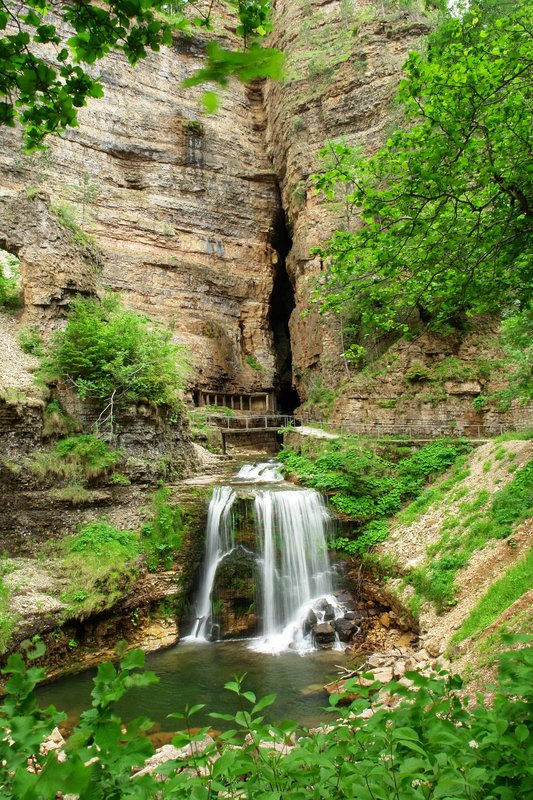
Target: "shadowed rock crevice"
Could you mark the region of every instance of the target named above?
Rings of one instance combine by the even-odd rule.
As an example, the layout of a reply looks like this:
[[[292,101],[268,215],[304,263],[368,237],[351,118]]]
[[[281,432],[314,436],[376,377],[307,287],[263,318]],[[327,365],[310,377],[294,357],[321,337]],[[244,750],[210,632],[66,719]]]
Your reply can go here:
[[[293,384],[292,361],[292,353],[289,324],[290,317],[296,305],[294,289],[286,267],[286,259],[292,247],[292,240],[286,225],[284,212],[281,208],[275,218],[272,239],[272,245],[278,256],[274,278],[272,294],[270,300],[269,322],[272,333],[276,367],[276,379],[277,407],[282,414],[292,414],[300,403],[300,398]]]

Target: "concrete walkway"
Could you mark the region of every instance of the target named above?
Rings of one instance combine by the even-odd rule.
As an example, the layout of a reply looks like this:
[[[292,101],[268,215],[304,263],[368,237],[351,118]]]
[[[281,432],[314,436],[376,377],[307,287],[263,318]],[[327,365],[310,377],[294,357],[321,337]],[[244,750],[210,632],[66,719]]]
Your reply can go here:
[[[294,432],[306,436],[311,436],[316,438],[331,439],[335,439],[339,438],[339,434],[334,434],[326,431],[322,429],[304,425],[302,426],[296,426],[291,429],[291,433]]]

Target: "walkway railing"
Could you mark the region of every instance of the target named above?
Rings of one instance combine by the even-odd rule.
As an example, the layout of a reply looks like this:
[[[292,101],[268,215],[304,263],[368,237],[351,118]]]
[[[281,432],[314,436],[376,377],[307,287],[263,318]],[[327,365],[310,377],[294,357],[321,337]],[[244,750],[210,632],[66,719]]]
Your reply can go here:
[[[533,417],[528,416],[514,424],[501,424],[497,422],[475,423],[457,423],[453,420],[434,419],[421,421],[408,419],[396,422],[359,422],[345,421],[337,423],[328,423],[303,415],[252,415],[242,416],[211,415],[206,418],[207,423],[229,432],[241,432],[276,431],[280,428],[289,426],[298,427],[304,425],[316,426],[333,433],[345,434],[349,433],[376,438],[393,436],[409,439],[433,439],[441,437],[463,437],[471,439],[486,439],[510,432],[525,432],[533,429]]]

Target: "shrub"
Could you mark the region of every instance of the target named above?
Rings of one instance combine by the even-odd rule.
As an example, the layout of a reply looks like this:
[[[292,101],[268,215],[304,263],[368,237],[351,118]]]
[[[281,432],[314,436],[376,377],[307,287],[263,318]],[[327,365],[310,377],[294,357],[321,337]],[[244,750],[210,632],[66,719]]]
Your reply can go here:
[[[99,665],[93,684],[91,709],[84,711],[67,744],[68,757],[60,762],[56,752],[39,747],[56,726],[67,717],[52,706],[40,709],[35,697],[35,685],[46,676],[44,670],[26,666],[21,654],[11,655],[4,669],[6,696],[0,710],[0,726],[11,735],[0,738],[0,782],[5,800],[35,797],[51,800],[59,794],[104,798],[201,800],[213,797],[312,800],[316,798],[394,800],[489,800],[526,800],[532,793],[531,760],[533,756],[533,650],[529,646],[500,655],[499,674],[491,707],[485,704],[480,694],[475,701],[464,696],[462,679],[442,672],[426,677],[418,673],[407,673],[415,685],[409,689],[393,682],[386,689],[398,701],[390,706],[383,704],[366,713],[382,683],[372,682],[366,688],[353,679],[344,682],[346,693],[357,691],[357,699],[344,707],[336,706],[347,698],[336,694],[329,700],[334,714],[328,725],[309,732],[295,722],[269,723],[268,716],[276,695],[259,698],[244,687],[242,678],[235,678],[224,686],[235,695],[235,714],[209,713],[210,718],[227,722],[230,727],[204,750],[195,744],[205,739],[210,726],[198,727],[195,717],[206,708],[201,703],[171,715],[182,720],[183,729],[173,737],[172,744],[188,753],[158,767],[156,773],[137,777],[134,773],[155,751],[146,733],[153,724],[141,716],[126,722],[117,715],[116,704],[131,689],[147,688],[158,681],[154,673],[144,672],[144,653],[134,649],[123,658],[118,669],[111,662]],[[42,656],[45,647],[38,642],[28,657]],[[26,770],[30,759],[36,770]]]
[[[53,343],[47,367],[57,377],[71,381],[82,398],[94,398],[103,405],[110,404],[116,405],[143,400],[156,405],[176,406],[178,402],[178,391],[183,385],[186,369],[183,349],[171,343],[171,334],[133,311],[124,308],[116,296],[106,295],[102,301],[78,298],[72,304],[66,329],[57,334]]]

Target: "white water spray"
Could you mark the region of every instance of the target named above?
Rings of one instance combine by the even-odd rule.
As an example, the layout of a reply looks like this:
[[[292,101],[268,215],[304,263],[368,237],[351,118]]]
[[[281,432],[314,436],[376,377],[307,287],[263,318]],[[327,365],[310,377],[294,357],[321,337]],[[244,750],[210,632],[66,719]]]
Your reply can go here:
[[[197,621],[195,637],[207,642],[207,636],[211,615],[211,597],[217,569],[221,561],[228,556],[234,547],[233,527],[231,511],[236,498],[235,491],[229,486],[221,486],[214,489],[213,495],[209,506],[206,530],[206,550],[202,577],[197,602]]]

